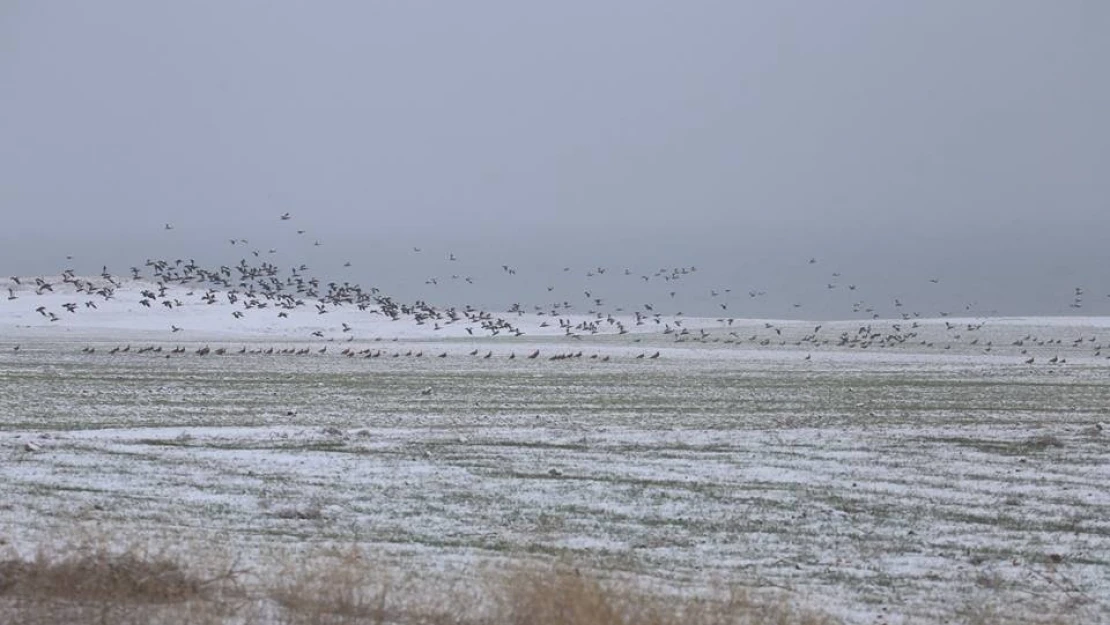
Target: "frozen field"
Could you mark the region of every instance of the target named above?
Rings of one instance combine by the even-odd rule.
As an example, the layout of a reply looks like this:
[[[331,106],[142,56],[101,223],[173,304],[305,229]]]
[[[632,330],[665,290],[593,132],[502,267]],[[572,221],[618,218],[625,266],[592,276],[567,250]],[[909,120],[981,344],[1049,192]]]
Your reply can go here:
[[[571,337],[533,316],[519,321],[523,336],[471,337],[460,325],[437,330],[405,320],[362,322],[363,317],[293,315],[287,326],[235,324],[197,307],[156,318],[122,298],[115,310],[51,322],[28,306],[5,305],[0,333],[0,537],[18,550],[87,524],[123,535],[166,534],[232,543],[248,556],[278,544],[358,542],[417,568],[446,569],[505,558],[558,558],[653,579],[673,588],[699,589],[720,580],[781,589],[854,622],[939,622],[986,603],[1028,618],[1049,610],[1092,622],[1110,620],[1110,351],[1107,319],[919,320],[910,339],[845,344],[838,336],[907,334],[910,322],[825,322],[814,341],[814,322],[680,320],[684,335],[667,319],[628,332]]]

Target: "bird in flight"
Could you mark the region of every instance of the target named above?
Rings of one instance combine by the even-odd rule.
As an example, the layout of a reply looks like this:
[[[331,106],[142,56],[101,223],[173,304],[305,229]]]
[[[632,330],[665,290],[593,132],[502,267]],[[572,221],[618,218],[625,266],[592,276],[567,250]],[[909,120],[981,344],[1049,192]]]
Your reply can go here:
[[[284,212],[280,217],[281,220],[290,220],[292,215],[288,212]]]

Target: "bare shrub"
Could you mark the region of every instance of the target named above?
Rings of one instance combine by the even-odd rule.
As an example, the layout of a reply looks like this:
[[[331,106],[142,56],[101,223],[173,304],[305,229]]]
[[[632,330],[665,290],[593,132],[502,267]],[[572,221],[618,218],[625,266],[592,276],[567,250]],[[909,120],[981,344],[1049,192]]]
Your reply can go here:
[[[206,582],[189,574],[175,561],[158,557],[148,557],[130,552],[116,554],[101,550],[54,558],[41,552],[32,560],[12,558],[0,562],[0,593],[64,597],[79,600],[97,600],[151,603],[178,602],[201,596]]]
[[[295,557],[283,551],[251,573],[215,563],[226,560],[176,545],[179,555],[135,548],[115,550],[97,543],[40,551],[30,559],[12,555],[0,559],[0,622],[24,625],[640,625],[833,625],[838,619],[799,605],[788,591],[740,588],[692,591],[649,587],[631,576],[582,570],[568,565],[518,564],[497,569],[469,566],[446,576],[391,564],[358,547],[313,550]],[[1064,606],[1031,615],[1022,606],[981,603],[955,610],[948,622],[988,625],[1015,622],[1062,624],[1084,622],[1068,618]],[[997,580],[983,577],[978,583],[979,589],[994,590]]]
[[[224,622],[240,608],[228,591],[236,586],[236,572],[232,567],[213,577],[202,576],[175,558],[137,548],[113,550],[102,544],[87,544],[64,551],[40,549],[33,558],[22,558],[14,554],[0,561],[0,622],[35,624],[71,623],[75,625],[107,623],[174,623],[211,624]]]
[[[824,625],[838,622],[831,617],[792,606],[786,599],[763,599],[743,590],[734,590],[726,600],[693,596],[661,596],[631,582],[621,581],[606,581],[569,567],[519,572],[508,578],[499,589],[502,595],[501,609],[495,623],[507,625]]]
[[[282,608],[277,620],[284,625],[350,625],[385,622],[390,591],[389,576],[379,569],[357,548],[350,548],[331,557],[317,557],[284,565],[278,579],[267,594]]]

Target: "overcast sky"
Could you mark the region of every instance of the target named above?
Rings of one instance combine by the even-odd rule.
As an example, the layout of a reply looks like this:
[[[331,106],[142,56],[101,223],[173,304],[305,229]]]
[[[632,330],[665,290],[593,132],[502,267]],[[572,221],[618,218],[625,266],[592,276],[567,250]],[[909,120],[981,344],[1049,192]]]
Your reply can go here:
[[[568,300],[584,309],[585,289],[615,305],[662,301],[689,314],[715,311],[730,287],[729,315],[848,317],[857,301],[891,315],[895,297],[916,311],[1110,314],[1110,2],[1092,1],[596,2],[288,2],[271,0],[194,2],[8,0],[0,4],[0,269],[7,274],[57,273],[63,268],[121,271],[154,256],[226,263],[254,250],[282,265],[307,262],[322,276],[380,285],[400,295],[479,305]],[[698,269],[677,282],[638,277],[689,265]],[[1084,287],[1083,309],[1070,308],[1075,287]]]

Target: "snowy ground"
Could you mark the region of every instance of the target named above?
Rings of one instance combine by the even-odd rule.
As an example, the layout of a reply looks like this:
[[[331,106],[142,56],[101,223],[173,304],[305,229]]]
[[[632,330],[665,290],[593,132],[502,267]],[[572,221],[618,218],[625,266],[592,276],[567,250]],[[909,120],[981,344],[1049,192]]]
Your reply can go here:
[[[912,340],[843,345],[818,339],[860,334],[905,335],[911,321],[825,322],[814,337],[815,322],[660,318],[616,332],[570,335],[545,316],[515,317],[523,336],[471,336],[465,325],[388,321],[364,311],[301,309],[280,320],[271,309],[232,318],[230,307],[186,300],[176,310],[147,309],[131,286],[97,308],[65,313],[71,294],[25,291],[0,304],[0,535],[18,550],[87,523],[124,535],[165,534],[231,541],[249,555],[275,543],[352,542],[372,545],[417,567],[512,557],[563,557],[691,588],[722,580],[781,588],[857,623],[947,620],[965,607],[991,604],[1028,616],[1054,611],[1074,614],[1087,623],[1110,619],[1110,351],[1110,319],[1100,318],[915,320]],[[57,322],[34,309],[56,311]]]

